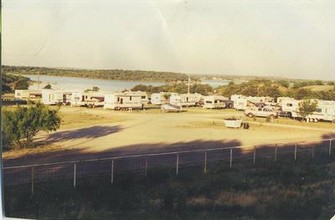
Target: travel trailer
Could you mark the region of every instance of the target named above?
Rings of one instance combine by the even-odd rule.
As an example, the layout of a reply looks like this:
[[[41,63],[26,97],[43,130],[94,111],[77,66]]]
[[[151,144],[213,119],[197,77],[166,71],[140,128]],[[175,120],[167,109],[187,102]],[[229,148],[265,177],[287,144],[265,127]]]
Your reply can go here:
[[[71,106],[77,106],[96,107],[100,107],[104,106],[104,103],[105,95],[101,93],[92,91],[88,91],[84,92],[73,92],[71,96]]]
[[[335,101],[315,100],[313,101],[317,101],[317,107],[316,111],[309,115],[305,118],[307,121],[312,121],[316,122],[321,120],[324,121],[334,121],[335,119]],[[299,112],[299,104],[304,100],[286,99],[280,102],[281,109],[282,111],[281,115],[285,115],[292,118],[302,118],[301,114]]]
[[[215,109],[232,108],[233,106],[233,102],[226,97],[222,96],[204,96],[203,99],[204,103],[203,108],[210,109]]]
[[[20,100],[30,101],[35,102],[41,100],[42,96],[42,92],[39,90],[15,90],[15,96],[14,94],[15,99]]]
[[[184,106],[182,107],[194,106],[198,106],[202,98],[202,95],[197,93],[192,93],[194,94],[188,93],[190,94],[186,94],[174,95],[170,97],[170,104]]]
[[[42,92],[42,100],[41,98],[42,103],[46,104],[47,105],[54,105],[58,104],[67,105],[71,103],[71,98],[72,92],[59,90],[47,89],[43,89]]]
[[[170,103],[170,97],[174,96],[178,96],[178,93],[161,92],[159,93],[152,93],[150,99],[151,104],[156,105],[160,105]]]
[[[257,97],[238,95],[233,95],[232,94],[231,99],[234,103],[234,108],[237,110],[245,110],[249,107],[257,107],[272,106],[278,104],[276,103],[275,103],[273,98],[265,96],[266,97]]]
[[[124,92],[122,93],[106,94],[105,97],[104,105],[104,109],[123,110],[143,109],[145,104],[148,102],[148,98],[145,92]]]

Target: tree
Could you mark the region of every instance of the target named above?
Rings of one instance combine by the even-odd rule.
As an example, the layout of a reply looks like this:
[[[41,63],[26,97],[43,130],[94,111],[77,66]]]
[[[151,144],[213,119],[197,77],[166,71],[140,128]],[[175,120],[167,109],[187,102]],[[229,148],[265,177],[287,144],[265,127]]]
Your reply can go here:
[[[49,84],[48,84],[42,89],[52,89],[52,86]]]
[[[3,111],[2,117],[4,142],[5,149],[18,148],[29,146],[32,142],[35,135],[40,131],[54,131],[58,129],[60,125],[60,118],[57,114],[58,111],[50,109],[46,106],[40,103],[35,104],[37,105],[28,105],[28,107],[24,107],[18,106],[17,110],[11,111]]]
[[[26,80],[28,79],[22,79],[18,80],[15,84],[14,89],[23,90],[28,89],[29,85],[28,81]]]
[[[309,115],[310,115],[314,112],[316,111],[317,106],[318,102],[315,100],[313,101],[309,99],[305,100],[304,100],[299,103],[299,112],[302,117],[305,118]]]

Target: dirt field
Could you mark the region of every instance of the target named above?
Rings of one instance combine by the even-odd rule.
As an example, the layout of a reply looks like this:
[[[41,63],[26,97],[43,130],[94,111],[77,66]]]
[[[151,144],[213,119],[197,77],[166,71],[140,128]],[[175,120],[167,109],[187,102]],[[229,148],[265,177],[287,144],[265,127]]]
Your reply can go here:
[[[199,108],[189,108],[186,112],[178,113],[162,113],[158,110],[152,110],[125,112],[98,109],[61,107],[60,114],[62,121],[61,127],[58,131],[51,133],[42,133],[36,138],[36,142],[42,145],[49,145],[44,149],[41,147],[27,151],[5,153],[5,158],[10,158],[29,153],[30,154],[44,152],[49,150],[53,151],[64,150],[76,150],[86,153],[94,153],[105,152],[117,148],[120,150],[125,149],[138,152],[145,148],[156,150],[163,146],[170,148],[176,147],[197,148],[204,143],[210,143],[208,147],[224,147],[226,143],[233,143],[233,145],[251,147],[250,145],[259,145],[269,143],[283,143],[301,141],[317,141],[325,137],[325,135],[335,135],[335,124],[327,123],[312,123],[298,122],[287,119],[277,119],[272,123],[266,123],[264,119],[253,120],[248,118],[243,118],[250,123],[250,129],[238,129],[226,128],[223,121],[224,118],[232,116],[243,116],[243,112],[239,112],[234,110],[207,110]]]

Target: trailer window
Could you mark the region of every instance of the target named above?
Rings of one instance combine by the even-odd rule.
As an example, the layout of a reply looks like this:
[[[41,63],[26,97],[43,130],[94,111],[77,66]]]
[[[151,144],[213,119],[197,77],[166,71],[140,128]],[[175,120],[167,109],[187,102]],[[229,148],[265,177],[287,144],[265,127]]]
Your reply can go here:
[[[317,107],[316,112],[321,113],[322,111],[322,109],[321,108],[318,108]]]

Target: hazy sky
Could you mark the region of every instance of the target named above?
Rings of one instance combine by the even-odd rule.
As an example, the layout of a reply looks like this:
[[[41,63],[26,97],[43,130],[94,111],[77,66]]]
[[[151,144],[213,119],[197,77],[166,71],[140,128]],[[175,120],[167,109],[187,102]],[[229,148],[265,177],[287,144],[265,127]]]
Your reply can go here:
[[[280,76],[295,78],[326,79],[335,80],[335,1],[265,0],[261,1],[253,0],[3,0],[3,64],[56,67],[70,67],[108,69],[131,69],[171,71],[193,73],[234,74]]]

